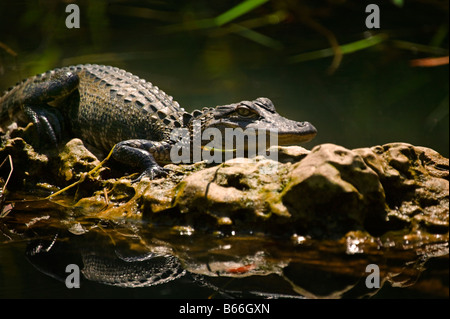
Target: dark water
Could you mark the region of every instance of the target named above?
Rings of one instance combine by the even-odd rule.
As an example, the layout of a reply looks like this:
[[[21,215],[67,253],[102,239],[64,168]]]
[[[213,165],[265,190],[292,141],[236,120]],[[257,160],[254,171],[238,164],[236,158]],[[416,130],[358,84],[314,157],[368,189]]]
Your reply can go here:
[[[54,253],[34,258],[29,256],[30,247],[36,247],[36,240],[2,243],[0,250],[2,270],[0,296],[4,298],[136,298],[265,298],[276,299],[280,298],[299,299],[316,297],[335,298],[446,298],[448,291],[448,257],[434,259],[414,268],[415,259],[409,260],[410,266],[403,262],[414,253],[397,251],[395,257],[388,263],[385,258],[371,256],[371,252],[350,256],[340,251],[337,245],[324,252],[324,248],[312,247],[291,249],[289,259],[287,251],[280,247],[275,250],[285,258],[275,256],[274,248],[261,250],[273,260],[270,261],[286,267],[279,273],[270,274],[267,268],[274,267],[267,260],[265,265],[258,265],[260,274],[253,274],[250,269],[248,275],[243,277],[244,267],[239,268],[236,258],[229,258],[228,264],[221,258],[213,254],[208,257],[209,261],[203,259],[204,265],[198,261],[189,269],[213,267],[222,262],[226,266],[234,265],[233,273],[210,277],[188,273],[178,279],[159,285],[135,288],[125,288],[112,286],[86,279],[82,272],[80,280],[80,288],[68,288],[64,282],[71,272],[64,272],[66,265],[75,264],[82,268],[86,266],[80,261],[80,250],[90,248],[100,254],[111,247],[93,244],[86,246],[78,246],[71,237],[72,244],[51,247]],[[382,269],[390,271],[401,279],[397,283],[384,282],[381,289],[368,290],[364,286],[366,275],[364,267],[370,263],[377,263]],[[257,249],[240,238],[232,240],[239,245],[246,245],[247,250]],[[197,249],[205,249],[200,240],[197,244]],[[56,273],[52,269],[60,269]]]
[[[399,141],[429,147],[449,157],[448,84],[448,65],[433,67],[413,67],[410,60],[448,55],[448,5],[407,2],[400,8],[387,1],[380,1],[382,12],[381,28],[375,32],[365,28],[365,5],[360,1],[348,1],[344,3],[271,1],[235,21],[274,41],[261,42],[259,37],[236,31],[231,25],[220,28],[198,28],[191,21],[218,16],[239,2],[207,1],[160,1],[136,1],[131,4],[119,1],[80,1],[81,25],[79,29],[66,29],[65,1],[0,1],[0,90],[4,89],[25,77],[59,66],[83,63],[94,63],[118,66],[152,82],[171,95],[187,110],[265,96],[272,99],[280,114],[299,121],[308,120],[318,128],[318,137],[304,146],[309,148],[322,143],[336,143],[349,148],[364,147]],[[367,274],[363,265],[374,263],[389,265],[384,271],[391,273],[406,271],[406,284],[385,283],[374,297],[448,297],[448,255],[420,261],[415,254],[417,246],[390,250],[385,242],[366,246],[349,255],[347,243],[300,242],[261,237],[253,242],[246,237],[178,234],[170,237],[171,231],[154,229],[141,225],[107,225],[102,228],[94,227],[98,221],[85,221],[90,231],[83,235],[73,235],[69,224],[80,222],[63,215],[66,224],[57,224],[60,211],[38,206],[28,210],[13,212],[0,222],[0,297],[178,297],[182,298],[287,296],[304,297],[303,289],[311,294],[331,297],[333,291],[337,297],[359,297],[370,293],[358,286],[346,294],[345,287],[358,285]],[[145,243],[163,240],[183,262],[187,273],[174,281],[146,288],[124,289],[82,279],[81,289],[67,289],[64,283],[38,270],[26,253],[41,239],[49,246],[58,233],[56,243],[66,243],[63,256],[51,256],[46,263],[50,265],[56,260],[67,262],[82,255],[81,251],[102,249],[94,242],[116,243],[124,236],[116,234],[119,228],[119,234],[125,230]],[[364,39],[370,32],[387,34],[390,40],[378,46],[346,55],[333,75],[328,72],[332,59],[326,58],[299,63],[289,63],[291,56],[330,47],[327,37],[332,33],[341,45]],[[288,17],[282,21],[269,23],[263,18],[280,11]],[[214,277],[207,264],[219,266],[226,276]],[[126,248],[130,255],[143,253],[140,245]],[[48,217],[26,226],[34,217]],[[80,242],[72,238],[87,238]],[[86,241],[94,246],[86,248]]]
[[[137,298],[259,298],[281,299],[328,298],[448,298],[448,235],[422,233],[413,237],[406,231],[391,232],[375,238],[357,232],[341,240],[316,240],[296,235],[282,237],[256,233],[239,233],[219,231],[197,230],[187,226],[164,227],[137,220],[108,220],[86,217],[87,213],[68,205],[69,201],[50,202],[33,200],[22,202],[16,201],[14,209],[2,219],[0,226],[0,296],[4,298],[69,298],[73,297],[94,298],[104,297]],[[376,265],[378,274],[375,287],[369,286],[371,271],[367,265]],[[77,273],[67,269],[67,265],[76,265]],[[75,289],[70,284],[75,282],[79,284]]]

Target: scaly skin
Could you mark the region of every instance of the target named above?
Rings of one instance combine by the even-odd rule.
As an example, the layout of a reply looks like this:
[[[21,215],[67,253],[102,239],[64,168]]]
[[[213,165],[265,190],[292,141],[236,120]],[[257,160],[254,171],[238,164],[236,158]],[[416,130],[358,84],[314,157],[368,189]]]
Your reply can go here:
[[[112,156],[115,160],[139,168],[144,171],[138,179],[147,176],[154,178],[168,174],[158,163],[170,162],[170,151],[176,141],[170,139],[173,128],[188,128],[192,138],[194,120],[201,122],[201,130],[216,128],[223,132],[227,128],[252,128],[278,132],[278,145],[295,144],[311,140],[316,134],[316,129],[309,123],[289,120],[279,115],[269,99],[264,98],[211,108],[206,108],[188,113],[172,98],[155,86],[123,70],[114,67],[86,64],[55,69],[26,79],[8,90],[0,99],[0,123],[4,124],[7,119],[21,123],[33,122],[42,138],[56,145],[61,139],[62,134],[81,138],[89,144],[108,152],[114,147]]]

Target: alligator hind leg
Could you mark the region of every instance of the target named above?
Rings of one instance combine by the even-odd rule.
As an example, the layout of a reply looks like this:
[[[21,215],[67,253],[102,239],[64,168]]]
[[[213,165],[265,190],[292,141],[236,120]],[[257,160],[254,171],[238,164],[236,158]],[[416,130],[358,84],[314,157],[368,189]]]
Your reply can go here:
[[[70,103],[70,99],[66,99],[78,88],[79,82],[79,78],[77,74],[64,70],[54,70],[37,76],[31,80],[26,81],[21,88],[15,103],[20,104],[23,112],[36,127],[40,138],[40,144],[47,140],[51,142],[52,146],[57,145],[61,138],[61,133],[63,129],[64,120],[58,108],[63,107],[65,103]]]
[[[156,158],[160,161],[167,161],[171,146],[169,143],[161,142],[155,142],[147,140],[137,139],[133,140],[128,140],[120,142],[115,145],[112,156],[116,161],[129,165],[137,167],[143,170],[143,173],[132,182],[137,182],[146,176],[152,179],[167,176],[169,170],[161,167],[157,162]]]
[[[24,105],[23,110],[26,115],[30,121],[34,124],[36,128],[40,138],[40,146],[44,140],[47,139],[52,143],[52,146],[56,146],[61,139],[61,135],[63,122],[62,117],[60,113],[57,109],[45,106],[36,106]]]

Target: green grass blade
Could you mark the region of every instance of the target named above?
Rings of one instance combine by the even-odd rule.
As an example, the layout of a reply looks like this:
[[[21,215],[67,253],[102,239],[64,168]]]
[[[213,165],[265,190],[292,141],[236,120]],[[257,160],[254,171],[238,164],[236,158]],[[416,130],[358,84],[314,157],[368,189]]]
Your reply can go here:
[[[448,55],[450,50],[442,48],[410,42],[408,41],[396,40],[392,40],[391,42],[394,47],[401,49],[425,53],[439,55]]]
[[[341,54],[347,54],[362,50],[373,46],[377,45],[387,39],[387,36],[384,34],[380,34],[373,36],[366,39],[360,40],[340,46]],[[334,52],[332,48],[328,48],[326,49],[304,53],[298,55],[292,56],[289,60],[290,63],[297,63],[311,60],[320,59],[320,58],[332,56]]]
[[[238,34],[254,42],[258,43],[262,45],[276,50],[279,50],[283,49],[283,44],[280,42],[274,39],[263,34],[253,30],[236,24],[237,25],[233,25],[233,31],[234,31]]]
[[[214,19],[215,23],[217,26],[221,26],[235,19],[256,8],[269,1],[270,0],[244,0],[246,1],[242,2],[229,10],[220,15]]]

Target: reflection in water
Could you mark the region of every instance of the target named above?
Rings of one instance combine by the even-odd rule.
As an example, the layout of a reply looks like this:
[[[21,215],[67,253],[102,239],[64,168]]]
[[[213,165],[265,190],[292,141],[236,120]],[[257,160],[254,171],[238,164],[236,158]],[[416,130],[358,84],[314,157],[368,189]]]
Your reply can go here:
[[[79,266],[85,279],[109,285],[128,288],[146,287],[165,283],[183,276],[185,272],[177,258],[173,256],[154,253],[133,256],[129,255],[125,256],[111,243],[110,238],[95,235],[84,238],[73,237],[68,241],[58,241],[56,235],[54,241],[33,240],[29,244],[26,251],[27,259],[40,271],[64,282],[68,275],[65,271],[67,265],[74,264]]]
[[[375,239],[356,232],[340,240],[314,240],[298,236],[287,238],[275,238],[257,234],[234,235],[217,232],[204,234],[187,227],[161,228],[147,223],[133,221],[121,222],[71,217],[61,218],[61,214],[47,208],[40,211],[16,211],[4,218],[0,224],[2,233],[2,244],[24,240],[28,242],[25,254],[28,261],[41,272],[62,282],[67,279],[66,265],[73,264],[78,265],[81,272],[81,287],[88,281],[119,287],[136,287],[163,286],[170,282],[176,283],[189,281],[192,285],[207,288],[213,298],[239,298],[246,297],[269,298],[351,298],[374,296],[388,283],[387,287],[414,287],[419,277],[426,270],[425,264],[431,259],[436,259],[448,264],[448,242],[434,239],[433,243],[409,243],[406,248],[401,240],[405,236],[398,234]],[[380,288],[367,288],[367,279],[370,274],[365,267],[374,263],[379,269]],[[440,267],[436,278],[430,278],[432,282],[449,276]]]

